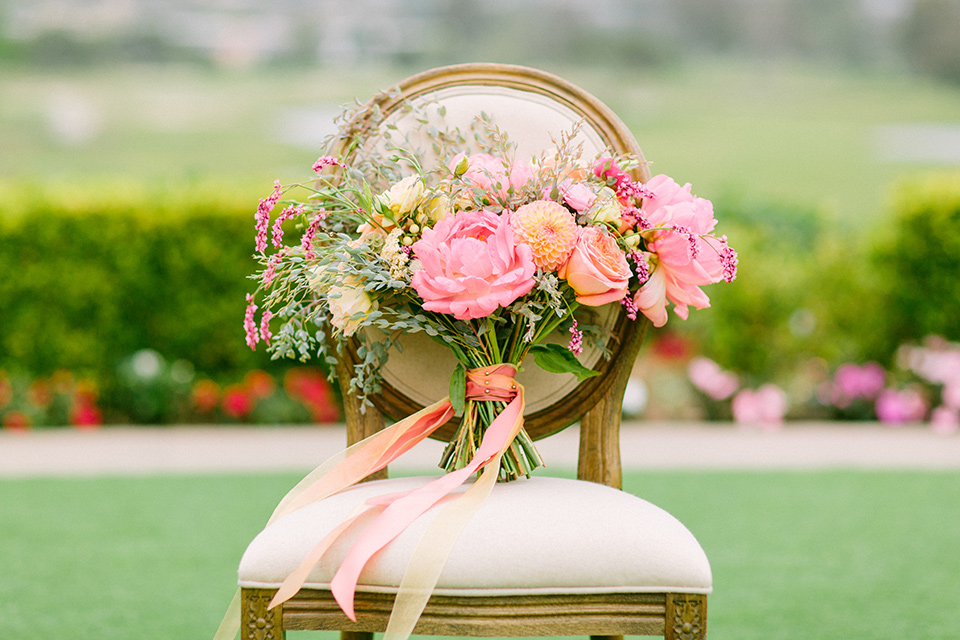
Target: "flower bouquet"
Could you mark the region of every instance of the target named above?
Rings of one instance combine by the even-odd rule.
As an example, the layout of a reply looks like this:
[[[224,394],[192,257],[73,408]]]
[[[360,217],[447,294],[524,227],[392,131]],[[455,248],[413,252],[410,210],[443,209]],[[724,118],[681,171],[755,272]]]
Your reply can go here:
[[[536,366],[554,373],[571,373],[582,379],[596,374],[578,361],[586,334],[602,343],[603,329],[578,322],[578,308],[620,303],[631,321],[646,315],[658,328],[667,321],[667,304],[683,319],[689,309],[710,306],[700,286],[736,277],[737,256],[724,237],[715,237],[712,204],[663,175],[642,184],[632,177],[638,158],[608,155],[584,159],[574,129],[560,136],[554,153],[526,159],[517,158],[508,137],[480,115],[476,118],[471,143],[460,130],[443,132],[428,152],[401,146],[390,147],[388,154],[323,156],[314,164],[315,180],[291,185],[275,184],[273,193],[261,201],[256,218],[257,254],[263,265],[257,293],[249,295],[245,326],[251,349],[262,339],[276,356],[307,358],[317,352],[331,364],[347,339],[358,340],[361,360],[347,384],[364,399],[379,390],[379,372],[402,334],[421,331],[448,348],[459,363],[451,373],[450,401],[461,422],[440,463],[448,471],[464,467],[473,459],[485,432],[506,404],[506,397],[491,402],[464,397],[472,371],[504,365],[511,370],[510,377],[533,357]],[[526,475],[543,462],[522,427],[504,454],[499,475],[504,481]],[[299,227],[297,243],[285,244],[284,225]],[[272,212],[283,198],[285,207],[271,220]],[[556,335],[568,335],[567,345],[557,343]],[[265,308],[257,324],[258,301]]]
[[[338,152],[318,158],[310,181],[289,185],[275,184],[272,194],[261,200],[256,216],[256,250],[263,269],[254,276],[258,289],[248,297],[245,325],[248,345],[264,341],[275,357],[321,357],[336,366],[348,345],[357,358],[352,370],[339,366],[341,389],[365,401],[380,390],[381,370],[406,333],[422,332],[446,348],[456,360],[450,372],[449,396],[354,445],[310,476],[279,505],[275,517],[340,491],[383,467],[459,414],[459,426],[439,462],[447,473],[410,492],[387,495],[366,505],[326,537],[279,589],[270,607],[294,595],[330,544],[364,512],[378,511],[340,565],[329,587],[344,612],[353,619],[353,597],[360,572],[369,559],[428,509],[440,507],[423,540],[431,540],[430,569],[415,573],[437,577],[445,556],[432,552],[438,540],[455,538],[496,482],[527,476],[543,462],[523,427],[524,388],[514,377],[521,368],[534,366],[553,373],[569,373],[581,380],[597,374],[578,360],[587,340],[603,347],[610,338],[604,327],[591,324],[589,309],[620,304],[627,319],[664,325],[669,304],[680,318],[710,303],[700,286],[736,277],[737,257],[723,236],[716,236],[712,204],[663,175],[641,183],[640,158],[606,152],[586,158],[575,126],[557,137],[549,153],[520,159],[511,140],[481,113],[466,132],[437,127],[435,118],[413,114],[430,146],[424,150],[409,140],[372,149],[359,145],[347,129],[329,148]],[[422,610],[434,583],[425,582],[399,590],[396,609]],[[477,481],[453,501],[450,494],[476,472]],[[398,604],[405,598],[419,599],[419,609]],[[409,632],[416,618],[406,617]]]

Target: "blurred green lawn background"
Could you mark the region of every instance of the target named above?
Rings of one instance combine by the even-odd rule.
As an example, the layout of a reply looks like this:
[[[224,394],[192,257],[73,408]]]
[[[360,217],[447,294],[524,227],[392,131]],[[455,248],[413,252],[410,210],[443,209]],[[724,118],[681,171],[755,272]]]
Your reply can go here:
[[[943,639],[956,637],[955,612],[960,596],[960,554],[956,553],[960,522],[949,507],[960,502],[960,474],[955,472],[837,471],[796,472],[627,472],[623,487],[672,512],[698,537],[712,564],[716,592],[709,599],[709,637],[713,640],[808,640],[869,637],[879,640],[908,638]],[[236,566],[243,551],[280,498],[299,478],[286,474],[10,479],[0,481],[0,494],[13,498],[0,501],[0,611],[5,637],[69,638],[76,640],[211,638],[235,589]],[[290,638],[336,638],[336,634],[297,633]]]
[[[693,183],[696,192],[709,198],[742,193],[761,201],[800,203],[817,207],[827,219],[860,230],[880,218],[889,181],[937,166],[933,160],[898,161],[904,155],[884,127],[912,124],[960,125],[960,87],[913,75],[849,70],[809,63],[745,61],[727,59],[648,69],[548,68],[606,101],[634,131],[654,169]],[[0,180],[121,181],[179,183],[213,177],[229,181],[252,198],[267,194],[274,179],[289,180],[305,176],[319,151],[325,123],[346,101],[365,100],[416,70],[357,67],[345,69],[229,71],[175,66],[119,66],[54,72],[0,67]]]

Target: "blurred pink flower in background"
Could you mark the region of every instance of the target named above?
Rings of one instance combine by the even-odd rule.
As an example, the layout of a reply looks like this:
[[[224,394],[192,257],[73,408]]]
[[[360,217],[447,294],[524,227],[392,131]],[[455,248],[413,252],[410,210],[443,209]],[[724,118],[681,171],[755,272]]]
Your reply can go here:
[[[863,365],[847,364],[840,367],[835,373],[830,395],[830,402],[840,408],[848,408],[855,399],[875,399],[884,387],[886,379],[886,373],[882,366],[875,362],[869,362]]]
[[[942,398],[944,405],[955,410],[960,410],[960,377],[946,384],[943,389]]]
[[[695,387],[712,399],[717,401],[726,399],[734,394],[739,387],[739,379],[736,374],[724,370],[716,363],[708,358],[698,357],[691,360],[688,366],[688,376]]]
[[[787,410],[787,397],[784,391],[772,384],[766,384],[755,390],[745,389],[736,394],[732,402],[731,407],[735,421],[742,424],[760,426],[766,428],[778,428],[782,423]]]
[[[875,405],[875,409],[878,419],[882,422],[894,425],[922,421],[927,411],[927,403],[923,396],[917,391],[913,389],[898,390],[894,389],[885,389],[879,395]]]
[[[956,409],[942,406],[933,410],[930,419],[931,427],[934,432],[944,435],[950,435],[960,430],[960,412]]]

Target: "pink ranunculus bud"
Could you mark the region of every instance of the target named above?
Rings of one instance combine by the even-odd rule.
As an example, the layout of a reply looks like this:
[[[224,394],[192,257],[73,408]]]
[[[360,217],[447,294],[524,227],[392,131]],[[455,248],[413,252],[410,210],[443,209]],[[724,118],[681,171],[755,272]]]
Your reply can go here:
[[[588,187],[582,183],[574,182],[568,179],[559,185],[559,191],[564,202],[578,212],[583,213],[592,206],[597,197],[595,193]]]

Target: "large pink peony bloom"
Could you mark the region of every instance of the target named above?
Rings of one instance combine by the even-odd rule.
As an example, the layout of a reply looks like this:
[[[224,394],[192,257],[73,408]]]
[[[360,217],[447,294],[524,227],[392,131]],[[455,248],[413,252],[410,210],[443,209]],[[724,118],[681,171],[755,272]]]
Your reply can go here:
[[[466,159],[467,163],[467,170],[462,176],[465,181],[501,198],[505,197],[509,188],[518,190],[534,177],[533,169],[526,163],[516,160],[512,165],[508,165],[505,161],[490,154],[483,153],[468,155],[461,153],[455,156],[450,163],[450,169],[454,170],[460,162]]]
[[[637,295],[636,305],[659,327],[666,320],[662,312],[667,299],[674,304],[674,311],[683,319],[687,319],[690,306],[700,309],[709,307],[709,297],[698,287],[720,281],[724,275],[719,253],[720,243],[716,239],[699,237],[712,232],[716,224],[710,201],[691,195],[689,184],[681,187],[669,177],[658,174],[644,185],[655,193],[655,197],[644,199],[640,212],[651,226],[659,229],[649,232],[651,237],[647,245],[648,250],[655,254],[655,274],[660,272],[659,281],[646,283]],[[661,287],[663,298],[654,302]],[[638,299],[643,296],[643,303]]]
[[[535,283],[533,276],[536,269],[529,246],[515,244],[514,233],[507,215],[502,216],[489,211],[467,211],[439,221],[433,229],[425,229],[421,239],[413,244],[413,252],[423,267],[413,275],[412,285],[423,300],[425,310],[454,315],[456,319],[465,320],[488,316],[499,307],[506,306],[530,291]]]
[[[589,306],[597,306],[622,299],[627,294],[631,270],[619,246],[614,238],[603,233],[597,226],[580,227],[580,232],[572,253],[566,263],[562,265],[558,272],[559,277],[564,278],[577,294],[577,302]]]

